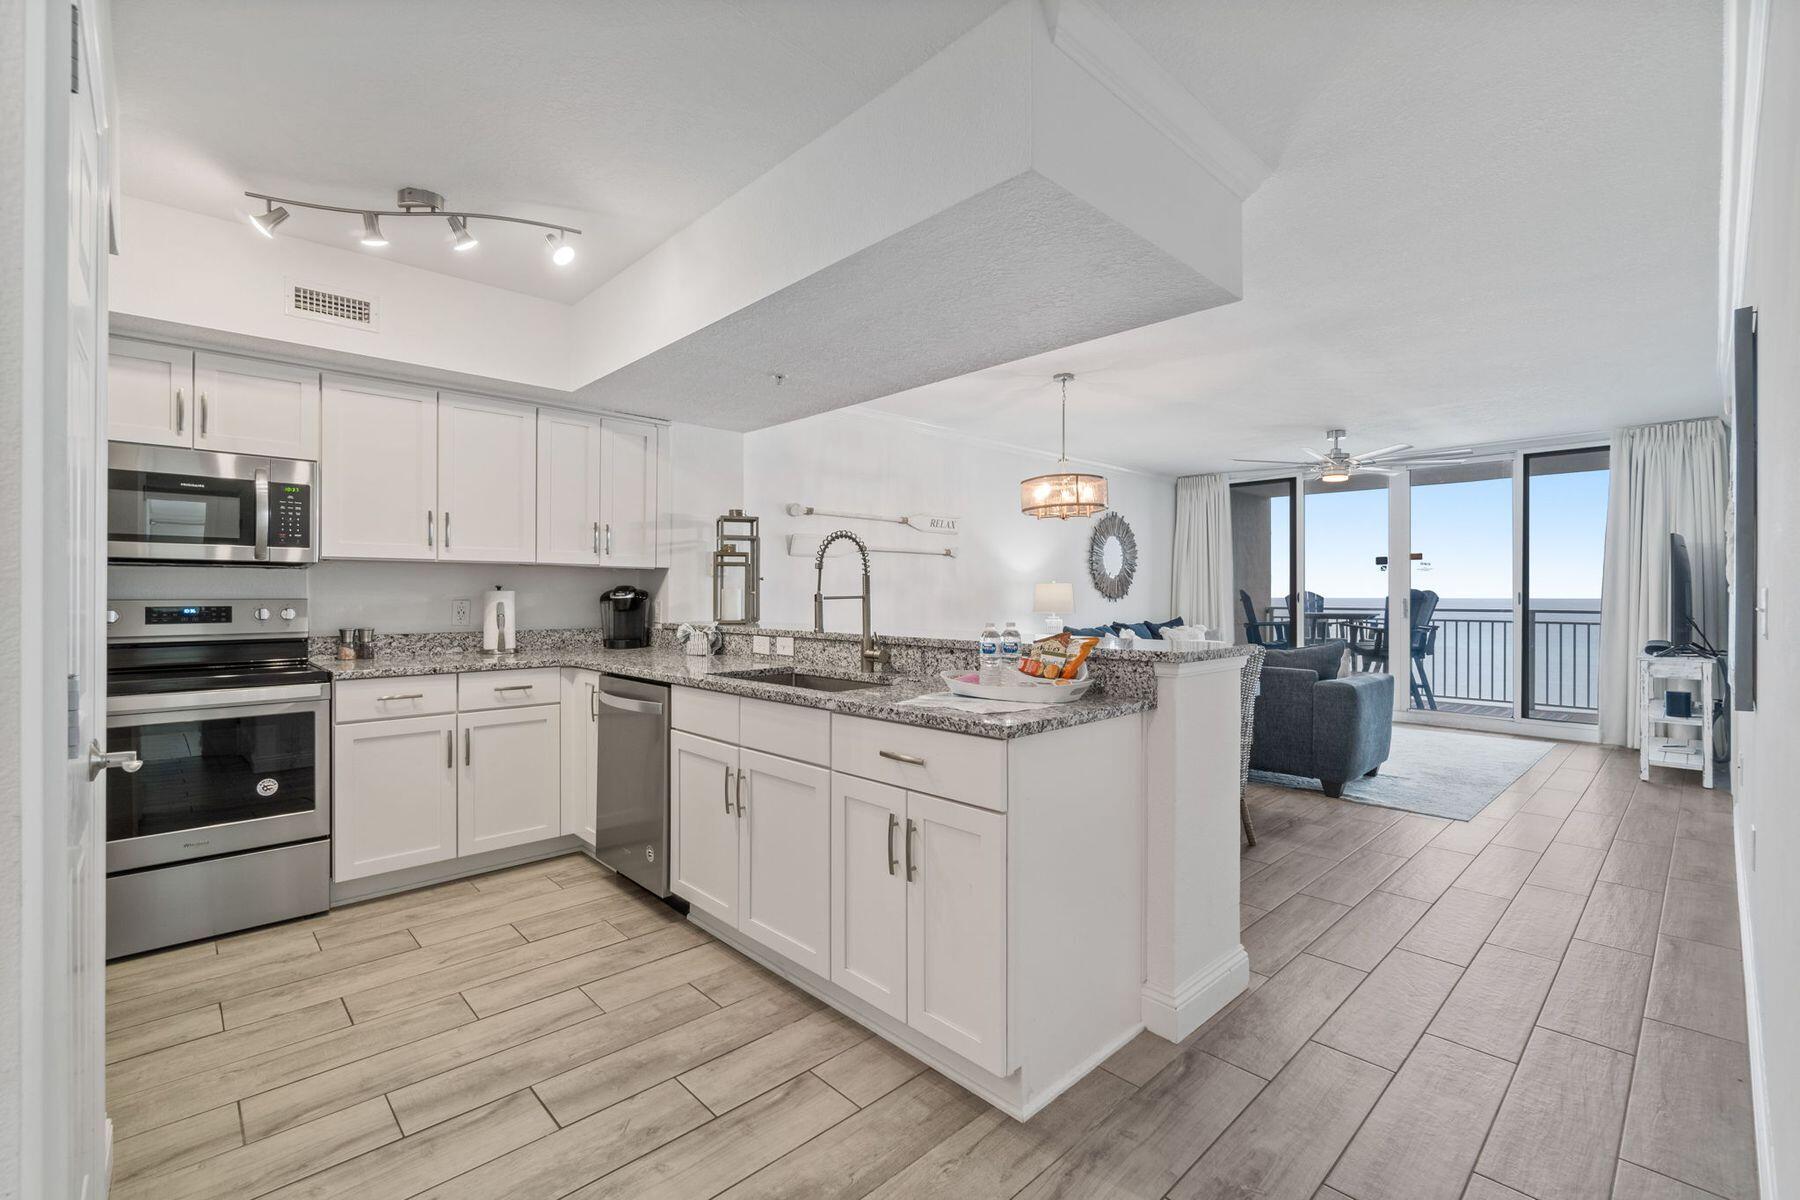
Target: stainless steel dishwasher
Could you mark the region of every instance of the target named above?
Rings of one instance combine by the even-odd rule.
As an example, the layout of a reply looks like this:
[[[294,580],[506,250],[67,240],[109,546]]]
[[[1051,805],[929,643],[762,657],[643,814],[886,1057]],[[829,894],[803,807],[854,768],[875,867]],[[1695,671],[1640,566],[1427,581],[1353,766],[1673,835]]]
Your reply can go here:
[[[668,851],[670,840],[669,767],[670,687],[618,676],[602,675],[598,692],[598,776],[595,854],[600,861],[660,897],[669,895]]]

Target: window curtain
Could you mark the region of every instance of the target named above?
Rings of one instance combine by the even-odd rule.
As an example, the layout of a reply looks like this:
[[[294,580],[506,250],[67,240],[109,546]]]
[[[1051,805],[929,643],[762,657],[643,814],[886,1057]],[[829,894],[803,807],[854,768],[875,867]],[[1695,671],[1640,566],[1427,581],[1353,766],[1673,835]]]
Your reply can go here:
[[[1229,486],[1222,475],[1183,477],[1177,480],[1172,608],[1190,625],[1206,625],[1212,637],[1230,640],[1233,596],[1233,569]]]
[[[1607,529],[1604,553],[1600,644],[1599,713],[1601,742],[1638,747],[1637,658],[1647,640],[1669,638],[1669,534],[1683,534],[1692,566],[1694,618],[1706,636],[1723,652],[1726,627],[1725,549],[1728,475],[1727,440],[1722,421],[1709,419],[1626,428],[1617,432],[1611,446]]]

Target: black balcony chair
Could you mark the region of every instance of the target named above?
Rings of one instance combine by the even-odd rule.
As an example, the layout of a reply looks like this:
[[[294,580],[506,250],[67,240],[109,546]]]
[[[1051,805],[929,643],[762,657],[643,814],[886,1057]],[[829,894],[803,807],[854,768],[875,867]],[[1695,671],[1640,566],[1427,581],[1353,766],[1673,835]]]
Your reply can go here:
[[[1291,649],[1293,645],[1290,628],[1286,621],[1262,621],[1258,619],[1254,602],[1246,590],[1240,589],[1238,594],[1244,614],[1244,630],[1247,643],[1274,649]]]
[[[1435,654],[1437,629],[1433,619],[1440,599],[1435,591],[1410,589],[1409,670],[1409,691],[1412,707],[1434,710],[1438,707],[1426,663]],[[1368,670],[1388,670],[1390,655],[1386,602],[1381,622],[1361,623],[1352,628],[1351,649]]]

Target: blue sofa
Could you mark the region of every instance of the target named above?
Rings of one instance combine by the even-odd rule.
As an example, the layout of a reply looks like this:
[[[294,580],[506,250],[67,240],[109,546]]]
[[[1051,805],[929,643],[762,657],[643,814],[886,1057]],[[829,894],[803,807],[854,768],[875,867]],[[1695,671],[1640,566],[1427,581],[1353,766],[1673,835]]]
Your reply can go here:
[[[1394,690],[1391,674],[1338,675],[1348,643],[1336,639],[1293,650],[1270,649],[1266,655],[1255,712],[1250,766],[1254,769],[1319,779],[1326,796],[1341,797],[1344,784],[1375,773],[1390,754]]]

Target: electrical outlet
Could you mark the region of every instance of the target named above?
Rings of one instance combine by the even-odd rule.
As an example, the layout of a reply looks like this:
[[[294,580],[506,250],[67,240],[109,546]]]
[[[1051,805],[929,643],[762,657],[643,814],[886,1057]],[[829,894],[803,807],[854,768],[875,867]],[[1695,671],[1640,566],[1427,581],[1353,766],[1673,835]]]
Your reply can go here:
[[[454,627],[469,627],[472,623],[472,600],[464,598],[452,600],[452,621]]]
[[[792,657],[794,653],[794,642],[791,636],[778,636],[775,640],[775,655]]]
[[[767,655],[771,653],[771,639],[766,635],[753,635],[753,653],[759,655]]]

